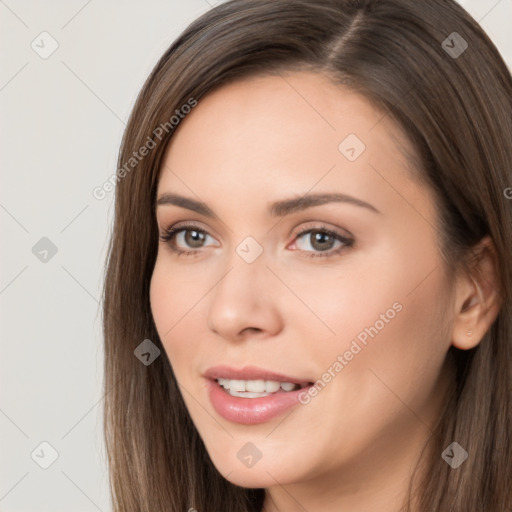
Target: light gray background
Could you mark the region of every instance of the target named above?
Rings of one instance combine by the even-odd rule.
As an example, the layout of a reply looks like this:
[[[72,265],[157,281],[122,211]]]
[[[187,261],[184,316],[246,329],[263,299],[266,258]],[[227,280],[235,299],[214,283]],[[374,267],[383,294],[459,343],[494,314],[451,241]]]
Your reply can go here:
[[[102,369],[103,359],[100,302],[106,250],[113,214],[113,192],[101,201],[94,198],[91,191],[115,172],[118,148],[126,121],[140,87],[159,57],[187,24],[218,2],[212,0],[104,1],[97,0],[45,1],[0,0],[0,30],[3,51],[0,73],[0,99],[2,134],[0,209],[2,256],[0,271],[0,299],[2,333],[0,355],[0,512],[52,511],[111,511],[102,434]],[[512,37],[509,29],[512,18],[512,0],[466,0],[460,2],[483,25],[512,70]],[[32,248],[45,236],[57,247],[56,255],[35,255]],[[40,34],[46,30],[58,44],[57,50],[45,60],[40,55],[51,50],[52,39]],[[46,470],[39,466],[52,462],[51,448],[40,443],[48,442],[59,455]]]

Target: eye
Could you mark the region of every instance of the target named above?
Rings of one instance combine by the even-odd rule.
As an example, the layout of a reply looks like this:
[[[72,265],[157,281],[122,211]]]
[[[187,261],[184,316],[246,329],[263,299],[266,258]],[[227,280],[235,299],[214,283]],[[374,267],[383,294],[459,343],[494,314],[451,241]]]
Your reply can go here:
[[[353,246],[354,240],[343,235],[325,226],[317,226],[303,229],[296,234],[293,245],[298,246],[298,250],[308,253],[306,257],[328,257],[337,255],[347,248]],[[208,238],[215,240],[206,231],[193,224],[178,224],[166,229],[160,234],[160,240],[168,245],[172,250],[180,255],[190,256],[199,254],[199,249],[206,247],[205,243]],[[303,239],[300,243],[297,242]]]
[[[213,239],[207,232],[195,225],[191,224],[180,225],[176,225],[166,229],[164,231],[160,236],[160,240],[168,245],[171,249],[179,254],[190,255],[199,252],[196,250],[206,246],[204,244],[208,237]]]
[[[324,226],[318,226],[313,228],[306,228],[301,230],[296,236],[296,240],[293,245],[297,245],[299,250],[312,253],[307,255],[309,257],[330,257],[338,254],[348,247],[353,246],[354,240]],[[296,241],[303,239],[300,244]]]

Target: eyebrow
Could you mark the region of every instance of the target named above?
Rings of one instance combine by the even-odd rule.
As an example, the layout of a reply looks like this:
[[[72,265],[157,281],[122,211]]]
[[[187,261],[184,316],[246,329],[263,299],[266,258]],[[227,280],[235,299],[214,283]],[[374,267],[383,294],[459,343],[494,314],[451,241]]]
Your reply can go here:
[[[269,215],[273,217],[281,217],[316,206],[334,202],[346,203],[367,209],[376,213],[381,213],[379,210],[369,203],[348,195],[336,193],[320,193],[318,194],[310,194],[296,198],[292,198],[271,203],[268,210]],[[171,193],[164,193],[157,199],[157,205],[173,205],[188,209],[210,218],[219,218],[205,203],[191,198]]]

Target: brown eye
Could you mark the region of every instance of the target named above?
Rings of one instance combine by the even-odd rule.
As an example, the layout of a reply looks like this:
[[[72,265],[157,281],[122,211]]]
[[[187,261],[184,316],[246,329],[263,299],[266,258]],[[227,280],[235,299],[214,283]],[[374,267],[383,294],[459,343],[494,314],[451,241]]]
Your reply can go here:
[[[188,247],[195,248],[200,248],[204,242],[206,235],[204,232],[197,230],[192,230],[189,229],[181,231],[185,233],[184,238],[185,243]]]
[[[200,228],[193,225],[175,225],[165,230],[160,236],[160,240],[168,245],[175,253],[190,255],[193,253],[199,254],[199,249],[206,247],[207,236],[214,240],[207,232]]]
[[[304,229],[296,235],[296,240],[294,244],[300,251],[305,252],[308,257],[324,256],[325,257],[333,256],[350,247],[354,244],[354,240],[346,237],[326,227],[321,227]]]
[[[310,245],[315,249],[321,251],[327,250],[331,249],[335,241],[334,237],[332,235],[325,233],[321,231],[310,231]]]

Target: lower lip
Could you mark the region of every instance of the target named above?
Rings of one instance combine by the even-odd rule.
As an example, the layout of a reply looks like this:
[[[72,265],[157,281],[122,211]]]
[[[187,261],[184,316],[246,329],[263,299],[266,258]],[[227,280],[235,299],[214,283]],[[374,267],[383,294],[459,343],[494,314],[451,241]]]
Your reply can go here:
[[[295,405],[299,404],[299,395],[303,392],[307,392],[307,387],[288,392],[277,392],[265,397],[253,398],[247,398],[232,396],[221,387],[216,380],[208,379],[208,391],[211,402],[214,408],[218,414],[227,420],[241,424],[257,424],[266,422],[278,416]]]

